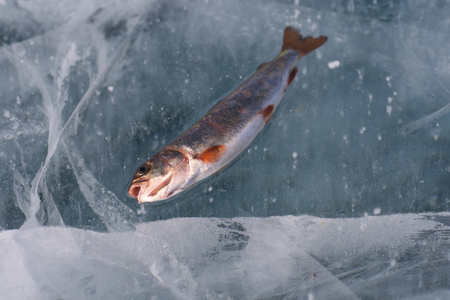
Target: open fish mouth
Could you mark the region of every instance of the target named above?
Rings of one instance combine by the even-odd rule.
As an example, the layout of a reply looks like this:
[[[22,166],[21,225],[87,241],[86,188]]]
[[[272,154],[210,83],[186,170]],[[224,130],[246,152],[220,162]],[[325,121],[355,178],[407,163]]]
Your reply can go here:
[[[128,194],[132,197],[138,199],[139,203],[141,203],[140,198],[141,198],[140,196],[142,192],[141,189],[142,189],[140,184],[133,184],[129,187]]]
[[[163,200],[170,196],[168,193],[168,187],[172,180],[172,174],[171,174],[157,184],[153,185],[151,188],[148,179],[136,181],[131,184],[128,191],[129,195],[137,199],[139,203],[149,202],[153,202]]]

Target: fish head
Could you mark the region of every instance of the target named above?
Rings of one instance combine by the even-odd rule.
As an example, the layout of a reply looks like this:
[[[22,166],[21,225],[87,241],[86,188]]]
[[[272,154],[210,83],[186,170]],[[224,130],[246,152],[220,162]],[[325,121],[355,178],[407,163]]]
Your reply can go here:
[[[185,185],[189,177],[189,160],[183,152],[167,149],[161,151],[157,154],[138,167],[134,175],[128,190],[129,195],[137,199],[139,203],[160,201],[168,198],[186,189]]]

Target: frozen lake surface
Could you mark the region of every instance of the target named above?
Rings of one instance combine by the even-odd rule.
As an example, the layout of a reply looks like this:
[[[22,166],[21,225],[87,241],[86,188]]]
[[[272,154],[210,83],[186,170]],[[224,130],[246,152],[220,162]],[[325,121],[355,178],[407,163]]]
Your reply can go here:
[[[448,283],[450,230],[450,213],[436,214],[408,214],[372,217],[334,219],[305,216],[291,216],[264,218],[181,218],[141,224],[134,231],[102,233],[71,228],[47,227],[6,231],[0,234],[2,277],[0,293],[6,299],[84,299],[320,299],[396,298],[401,299],[449,299]]]
[[[302,1],[93,1],[44,1],[0,0],[0,163],[0,299],[230,299],[296,299],[363,298],[448,299],[450,295],[450,51],[450,4],[446,1]],[[141,206],[125,192],[136,168],[195,121],[262,63],[278,54],[285,25],[297,26],[305,35],[328,35],[328,43],[299,62],[299,72],[268,126],[230,167],[165,203]]]

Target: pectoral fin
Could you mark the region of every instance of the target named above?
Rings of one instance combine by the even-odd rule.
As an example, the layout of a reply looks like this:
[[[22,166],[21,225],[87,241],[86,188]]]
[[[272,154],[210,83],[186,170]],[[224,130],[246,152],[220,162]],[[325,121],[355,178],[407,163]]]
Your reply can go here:
[[[205,150],[200,154],[196,158],[201,160],[205,163],[214,163],[218,161],[225,154],[227,147],[224,145],[219,145],[211,147],[210,147]]]

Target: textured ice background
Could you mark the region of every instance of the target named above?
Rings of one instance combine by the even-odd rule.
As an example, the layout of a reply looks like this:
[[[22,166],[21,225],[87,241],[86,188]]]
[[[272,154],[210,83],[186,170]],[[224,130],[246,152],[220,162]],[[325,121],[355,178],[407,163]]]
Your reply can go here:
[[[195,299],[199,298],[270,299],[387,298],[448,299],[450,295],[450,83],[450,3],[446,1],[228,1],[24,1],[0,0],[0,230],[0,299]],[[235,162],[227,169],[166,203],[140,206],[125,193],[135,168],[203,115],[210,106],[235,87],[261,63],[274,57],[279,51],[284,26],[297,25],[305,34],[330,36],[325,46],[300,61],[298,74],[267,128]]]

